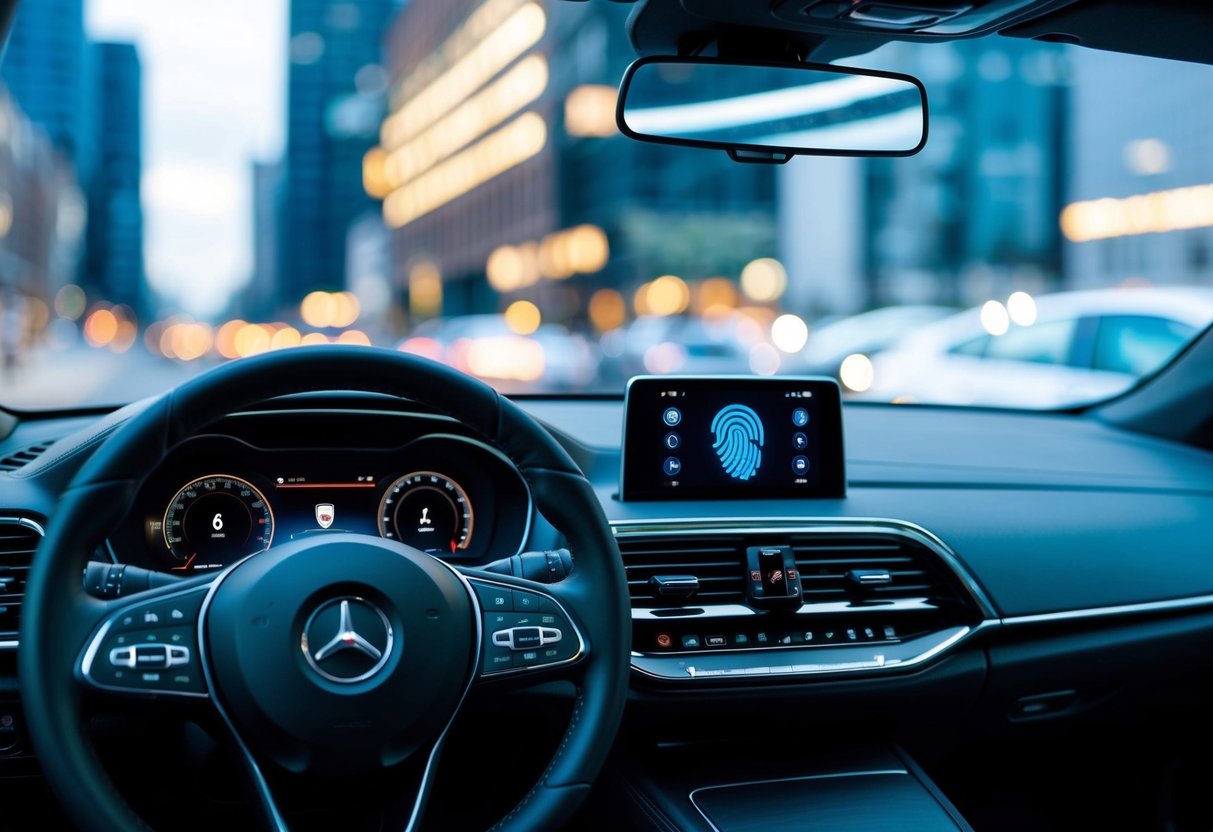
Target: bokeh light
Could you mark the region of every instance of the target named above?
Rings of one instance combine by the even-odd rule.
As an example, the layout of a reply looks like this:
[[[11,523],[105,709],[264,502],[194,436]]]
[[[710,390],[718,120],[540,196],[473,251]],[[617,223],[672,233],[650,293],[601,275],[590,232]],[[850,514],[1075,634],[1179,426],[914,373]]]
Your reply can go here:
[[[784,266],[775,258],[759,258],[748,263],[743,269],[741,275],[741,289],[751,300],[762,303],[772,302],[782,296],[787,286],[787,275]]]
[[[1026,292],[1016,291],[1009,296],[1006,306],[1007,311],[1011,321],[1020,326],[1032,326],[1037,320],[1037,306],[1033,297]]]
[[[777,348],[786,353],[797,353],[805,346],[809,333],[808,326],[799,316],[792,314],[784,314],[775,319],[771,328],[771,340]]]
[[[668,316],[677,314],[686,310],[690,301],[690,290],[686,283],[679,277],[672,275],[663,275],[650,283],[645,294],[645,303],[649,314],[660,316]]]
[[[70,320],[78,320],[84,312],[86,305],[86,297],[82,288],[74,284],[66,284],[56,294],[54,300],[54,308],[57,315]]]
[[[593,325],[601,334],[619,328],[625,322],[627,313],[627,305],[621,293],[613,289],[599,289],[591,296],[588,308],[588,314]]]
[[[514,333],[521,335],[530,335],[538,329],[541,323],[541,314],[539,308],[532,301],[520,300],[509,305],[504,313],[505,322]]]
[[[114,313],[106,308],[96,308],[85,320],[83,331],[86,340],[92,347],[106,347],[116,338],[118,331],[118,320]]]
[[[1009,330],[1010,320],[1007,309],[1003,304],[995,300],[990,300],[983,305],[980,311],[980,320],[983,327],[990,335],[1001,336]]]
[[[861,393],[870,389],[874,382],[874,367],[870,359],[864,354],[856,353],[847,356],[841,363],[839,370],[839,376],[842,383],[848,390]]]

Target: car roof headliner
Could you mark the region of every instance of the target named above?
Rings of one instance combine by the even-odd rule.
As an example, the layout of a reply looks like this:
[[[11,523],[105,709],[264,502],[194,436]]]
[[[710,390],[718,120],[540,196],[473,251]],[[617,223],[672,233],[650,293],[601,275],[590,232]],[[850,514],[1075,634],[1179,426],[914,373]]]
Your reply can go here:
[[[846,0],[854,7],[876,4],[883,8],[929,9],[944,6],[969,6],[974,14],[989,6],[1006,5],[1013,13],[959,35],[924,34],[912,31],[891,31],[851,24],[845,32],[836,24],[818,22],[807,13],[788,14],[788,8],[811,6],[813,0],[636,0],[627,25],[633,45],[639,54],[688,54],[703,50],[708,44],[743,35],[749,44],[766,44],[769,51],[791,47],[796,56],[824,62],[867,52],[889,41],[943,41],[993,35],[1075,44],[1089,48],[1201,63],[1213,63],[1213,3],[1200,0],[964,0]],[[761,45],[757,55],[751,45],[751,57],[760,57]],[[784,57],[777,53],[766,57]]]

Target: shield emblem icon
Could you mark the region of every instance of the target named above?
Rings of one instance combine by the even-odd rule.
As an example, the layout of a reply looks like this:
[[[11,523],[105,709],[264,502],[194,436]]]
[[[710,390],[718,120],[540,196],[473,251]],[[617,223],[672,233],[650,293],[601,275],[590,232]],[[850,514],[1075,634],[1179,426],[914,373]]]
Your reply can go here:
[[[335,518],[335,512],[333,504],[322,503],[315,506],[315,517],[317,522],[321,528],[326,529],[330,527],[333,523]]]

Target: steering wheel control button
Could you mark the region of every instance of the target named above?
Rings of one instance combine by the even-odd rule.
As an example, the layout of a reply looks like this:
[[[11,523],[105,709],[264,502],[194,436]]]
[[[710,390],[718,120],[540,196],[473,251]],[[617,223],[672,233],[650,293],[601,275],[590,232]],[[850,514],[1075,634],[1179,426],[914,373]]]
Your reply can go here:
[[[395,638],[390,622],[379,606],[364,597],[346,596],[323,602],[312,612],[303,629],[301,648],[308,663],[317,674],[327,680],[340,684],[351,684],[369,679],[382,669],[390,657]]]
[[[662,416],[664,424],[670,427],[674,427],[681,423],[682,415],[679,409],[675,407],[669,407],[664,411]]]
[[[558,664],[577,658],[582,648],[581,641],[567,616],[553,598],[540,593],[516,589],[512,593],[514,612],[491,612],[485,608],[483,618],[485,635],[482,661],[482,673],[487,674]],[[483,604],[488,588],[476,580],[472,581]]]
[[[508,612],[513,610],[513,593],[509,589],[477,583],[473,585],[482,609],[486,613],[497,611],[502,612]]]
[[[197,650],[197,621],[208,587],[201,587],[186,593],[127,606],[112,616],[86,652],[82,673],[88,681],[101,688],[159,693],[205,694],[206,689]]]

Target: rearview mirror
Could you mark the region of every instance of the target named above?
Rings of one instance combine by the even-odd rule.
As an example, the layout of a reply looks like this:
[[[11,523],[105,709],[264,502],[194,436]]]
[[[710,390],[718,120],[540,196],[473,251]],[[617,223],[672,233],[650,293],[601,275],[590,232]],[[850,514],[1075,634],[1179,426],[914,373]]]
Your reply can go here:
[[[927,136],[926,92],[922,84],[913,77],[896,73],[812,64],[760,64],[709,58],[652,57],[639,59],[628,68],[621,83],[616,116],[620,132],[637,140],[726,150],[738,161],[785,162],[793,155],[860,156],[908,156],[924,147]]]

